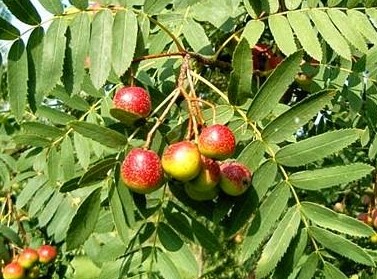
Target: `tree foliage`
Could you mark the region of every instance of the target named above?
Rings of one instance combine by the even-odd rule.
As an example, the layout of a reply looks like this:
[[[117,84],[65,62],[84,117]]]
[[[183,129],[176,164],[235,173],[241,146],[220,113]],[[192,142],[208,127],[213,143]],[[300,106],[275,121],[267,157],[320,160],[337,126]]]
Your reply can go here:
[[[38,1],[51,15],[44,20],[30,0],[3,0],[11,15],[30,27],[25,34],[8,18],[0,18],[0,39],[8,41],[9,53],[0,59],[0,181],[2,205],[0,231],[0,254],[3,262],[9,261],[13,249],[45,241],[59,246],[61,262],[48,270],[51,278],[183,278],[310,278],[314,277],[341,278],[357,274],[367,277],[376,274],[377,256],[369,239],[376,235],[373,227],[356,219],[358,212],[373,212],[375,206],[377,135],[377,63],[377,1],[297,0],[293,1],[213,0],[104,0],[93,3],[86,0],[71,0],[67,7],[60,0]],[[222,194],[213,201],[200,202],[189,199],[180,184],[170,180],[158,191],[145,195],[129,192],[120,178],[120,163],[132,147],[148,146],[159,154],[170,144],[184,138],[192,120],[189,112],[192,102],[200,103],[202,124],[221,123],[231,128],[237,139],[237,151],[233,158],[246,164],[254,173],[252,186],[243,196],[231,197]],[[132,125],[117,119],[112,102],[113,93],[123,84],[146,87],[152,96],[153,112],[146,120]],[[366,194],[371,199],[363,204],[361,197]],[[335,202],[344,207],[332,209]]]

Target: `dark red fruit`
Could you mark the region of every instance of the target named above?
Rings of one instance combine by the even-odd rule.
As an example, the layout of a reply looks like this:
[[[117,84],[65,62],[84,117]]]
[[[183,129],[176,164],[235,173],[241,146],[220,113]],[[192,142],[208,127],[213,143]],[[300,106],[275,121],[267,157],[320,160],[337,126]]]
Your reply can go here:
[[[220,187],[226,194],[233,196],[237,196],[242,194],[251,186],[252,174],[248,168],[243,164],[236,162],[224,162],[220,167],[221,172]]]
[[[39,257],[39,262],[45,264],[51,263],[51,262],[55,261],[55,260],[57,256],[57,251],[56,247],[49,245],[41,245],[37,250]]]
[[[158,189],[162,185],[163,177],[163,171],[159,156],[155,152],[151,150],[147,150],[140,148],[135,148],[128,153],[123,162],[121,168],[121,178],[126,186],[131,190],[137,193],[144,194],[149,193],[153,191]]]
[[[115,108],[123,110],[139,117],[145,118],[150,114],[151,110],[151,99],[149,94],[144,88],[132,86],[130,87],[123,87],[118,90],[115,94],[113,99],[113,103]]]
[[[3,278],[6,279],[23,279],[25,275],[25,271],[23,267],[17,262],[13,262],[6,265],[3,270]]]
[[[33,266],[38,262],[39,258],[38,252],[34,249],[30,248],[25,248],[19,255],[17,261],[21,266],[27,269],[31,268]]]
[[[234,154],[236,142],[235,137],[233,133],[226,125],[216,124],[211,126],[205,127],[201,132],[198,139],[198,146],[200,153],[209,158],[223,160],[230,157]]]

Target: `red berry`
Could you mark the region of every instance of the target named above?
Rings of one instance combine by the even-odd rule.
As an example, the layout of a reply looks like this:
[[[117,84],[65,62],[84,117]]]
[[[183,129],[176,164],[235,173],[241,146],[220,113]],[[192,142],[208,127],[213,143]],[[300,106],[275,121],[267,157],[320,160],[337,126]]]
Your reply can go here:
[[[198,139],[198,146],[200,153],[207,157],[220,160],[223,160],[230,157],[234,154],[235,150],[236,142],[235,137],[233,133],[226,125],[216,124],[211,126],[204,128],[201,132]]]
[[[251,186],[252,174],[248,168],[243,164],[236,162],[224,162],[220,167],[221,172],[220,187],[226,194],[233,196],[237,196],[242,194]]]
[[[4,267],[3,272],[3,278],[6,279],[23,279],[25,275],[25,271],[23,267],[17,262],[11,262]]]
[[[162,185],[163,177],[163,171],[159,156],[155,152],[151,150],[147,150],[140,148],[135,148],[128,153],[123,162],[121,168],[121,177],[126,186],[133,191],[139,193],[144,194],[149,193],[153,191],[158,189]]]
[[[56,259],[57,255],[57,251],[56,247],[49,245],[41,245],[37,250],[39,257],[39,262],[45,264],[51,263],[52,262]]]
[[[130,87],[122,87],[116,92],[114,96],[113,101],[115,108],[120,109],[140,117],[146,118],[150,114],[152,105],[151,104],[151,99],[149,94],[144,88],[132,86]]]
[[[23,267],[27,269],[31,268],[34,264],[38,262],[39,258],[38,252],[34,249],[30,248],[25,248],[19,255],[17,260],[19,264]]]

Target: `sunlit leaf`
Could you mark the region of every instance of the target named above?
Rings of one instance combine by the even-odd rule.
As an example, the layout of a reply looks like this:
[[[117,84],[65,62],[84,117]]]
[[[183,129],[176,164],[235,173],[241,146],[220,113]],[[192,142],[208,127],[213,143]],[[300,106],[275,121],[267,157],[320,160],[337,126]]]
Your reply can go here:
[[[124,243],[127,243],[129,239],[129,233],[126,221],[125,216],[120,198],[117,188],[113,183],[109,189],[109,200],[112,216],[113,214],[113,218],[115,226],[115,227],[120,238]]]
[[[310,255],[302,266],[299,274],[297,278],[298,279],[312,279],[316,271],[318,265],[319,257],[318,253],[314,252],[310,254]]]
[[[291,29],[291,27],[286,17],[282,15],[277,14],[269,17],[268,20],[269,26],[277,45],[284,54],[288,56],[294,53],[297,49],[296,44],[294,40],[293,33]]]
[[[322,59],[322,51],[321,46],[317,37],[317,33],[314,31],[313,27],[310,22],[310,20],[306,13],[301,11],[296,11],[294,12],[288,12],[287,15],[288,20],[298,39],[305,51],[316,60],[321,61]]]
[[[369,266],[375,267],[375,264],[371,256],[364,250],[360,246],[341,236],[333,233],[324,229],[316,227],[310,227],[310,234],[322,245],[326,248],[357,263],[363,264]]]
[[[333,24],[328,16],[324,11],[313,9],[309,11],[310,17],[314,23],[319,32],[324,39],[330,46],[336,52],[341,56],[348,60],[352,59],[351,58],[351,52],[348,44]]]
[[[242,39],[237,46],[233,54],[232,65],[233,69],[231,73],[228,88],[228,97],[231,104],[241,105],[245,102],[247,98],[251,97],[251,79],[253,68],[252,56],[249,45],[246,39]]]
[[[157,234],[159,239],[161,243],[164,247],[166,249],[169,251],[176,251],[180,249],[184,244],[183,240],[182,240],[176,232],[167,224],[163,222],[160,222],[157,228]]]
[[[182,31],[185,38],[188,42],[193,51],[200,53],[204,55],[209,55],[213,54],[213,52],[210,40],[208,38],[202,25],[190,18],[187,18],[184,22]]]
[[[107,158],[95,163],[94,165],[89,168],[87,172],[85,172],[79,182],[80,186],[91,185],[89,184],[95,183],[106,178],[108,176],[108,172],[119,162],[114,158]]]
[[[89,44],[90,32],[90,19],[88,13],[81,13],[73,19],[69,26],[71,36],[70,41],[71,54],[73,75],[72,77],[73,81],[72,93],[77,93],[81,88],[81,84],[83,83],[85,75],[85,71],[84,64],[85,66],[85,61],[88,57]]]
[[[39,1],[43,6],[46,10],[55,15],[59,15],[63,13],[64,12],[64,8],[62,2],[59,0],[39,0]]]
[[[66,41],[65,33],[67,28],[66,20],[62,17],[57,17],[59,18],[54,19],[48,29],[44,41],[42,62],[41,77],[38,81],[37,86],[37,91],[41,91],[42,94],[46,95],[53,89],[60,79],[62,75],[64,57],[65,53]]]
[[[374,168],[369,165],[361,163],[355,163],[349,165],[330,167],[320,169],[303,171],[291,174],[289,177],[290,182],[296,187],[303,189],[310,190],[318,190],[351,182],[362,178],[371,173]]]
[[[371,227],[360,221],[347,215],[338,213],[321,205],[315,203],[309,202],[301,202],[301,209],[305,215],[307,217],[313,222],[319,226],[346,234],[358,237],[369,237],[374,234],[374,230]]]
[[[363,13],[354,9],[348,9],[347,11],[347,15],[350,21],[350,24],[356,27],[357,25],[357,30],[370,42],[374,43],[376,45],[377,41],[376,31],[366,15]]]
[[[257,43],[263,32],[265,28],[265,25],[263,21],[259,20],[250,20],[246,25],[242,33],[241,38],[246,38],[251,48],[252,47]]]
[[[251,142],[242,150],[237,159],[239,162],[243,163],[247,166],[252,170],[256,170],[264,156],[265,151],[266,147],[265,147],[264,143],[258,140],[256,140]]]
[[[109,75],[111,67],[111,60],[112,36],[112,32],[113,18],[111,12],[107,8],[96,13],[92,22],[91,31],[89,54],[90,60],[90,70],[89,70],[91,79],[95,88],[98,89],[103,86],[105,82]]]
[[[52,123],[57,124],[66,125],[67,123],[76,119],[75,117],[62,111],[46,106],[40,106],[39,108],[38,106],[37,114],[41,117],[45,117],[45,118],[50,120]]]
[[[27,55],[24,42],[20,39],[13,43],[8,55],[8,65],[7,78],[9,93],[9,100],[12,112],[15,116],[19,122],[25,112],[26,106],[27,91],[28,69]]]
[[[303,140],[293,144],[287,145],[281,149],[276,154],[276,159],[278,163],[288,166],[298,166],[307,164],[323,158],[341,150],[356,141],[360,136],[360,130],[356,129],[346,129],[342,130],[332,131]]]
[[[114,23],[112,29],[114,41],[116,39],[112,45],[112,65],[116,74],[120,77],[128,69],[131,64],[135,51],[136,44],[137,40],[138,28],[137,20],[135,14],[131,11],[118,11],[114,19]]]

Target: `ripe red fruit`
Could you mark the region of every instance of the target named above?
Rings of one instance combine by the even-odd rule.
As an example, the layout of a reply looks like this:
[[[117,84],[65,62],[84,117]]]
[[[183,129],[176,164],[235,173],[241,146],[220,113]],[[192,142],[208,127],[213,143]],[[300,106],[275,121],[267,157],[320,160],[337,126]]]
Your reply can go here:
[[[236,162],[224,162],[220,167],[221,172],[220,187],[226,194],[233,196],[237,196],[242,194],[249,188],[251,184],[252,174],[248,168],[243,164]]]
[[[144,194],[149,193],[158,189],[162,185],[163,177],[163,171],[160,160],[158,154],[151,150],[147,150],[140,148],[136,148],[131,150],[125,158],[122,164],[121,169],[121,178],[126,186],[131,190],[137,193]]]
[[[164,152],[161,160],[162,166],[165,172],[173,178],[183,182],[188,181],[196,177],[199,173],[201,169],[201,156],[197,146],[195,143],[188,141],[182,141],[173,144],[167,147]]]
[[[19,255],[17,261],[21,266],[27,269],[31,268],[32,266],[38,262],[39,258],[38,252],[34,249],[30,248],[25,248]]]
[[[39,257],[39,262],[45,264],[51,263],[52,262],[56,259],[57,255],[57,251],[56,247],[49,245],[41,245],[37,250]]]
[[[368,225],[372,225],[373,224],[373,220],[371,216],[367,213],[363,212],[364,213],[360,213],[357,217],[357,219],[363,222]]]
[[[207,157],[220,160],[223,160],[230,157],[234,154],[236,142],[235,137],[233,133],[226,125],[216,124],[211,126],[205,127],[201,132],[198,139],[198,146],[200,153]]]
[[[144,88],[133,86],[129,87],[123,87],[118,90],[115,94],[113,99],[113,103],[116,108],[127,112],[142,118],[146,117],[150,114],[152,105],[151,104],[151,99],[149,94]]]
[[[25,271],[23,267],[17,262],[11,262],[4,267],[3,272],[3,278],[6,279],[23,279],[25,275]]]

